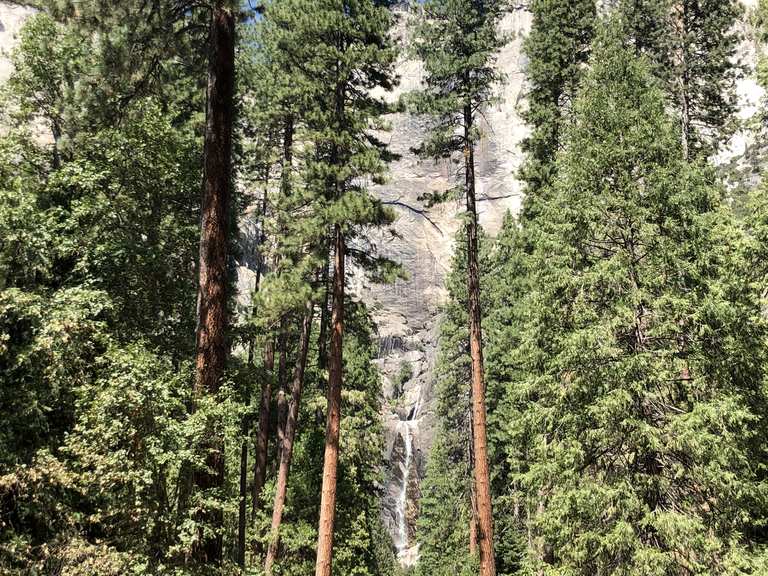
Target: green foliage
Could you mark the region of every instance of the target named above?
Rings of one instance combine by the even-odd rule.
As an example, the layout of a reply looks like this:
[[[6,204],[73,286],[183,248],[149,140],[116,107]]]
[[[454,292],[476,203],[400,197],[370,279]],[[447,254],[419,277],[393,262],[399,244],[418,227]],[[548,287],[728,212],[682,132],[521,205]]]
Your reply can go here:
[[[480,126],[475,123],[476,114],[494,100],[494,90],[504,78],[494,66],[499,48],[504,44],[504,39],[498,32],[497,27],[505,6],[502,0],[476,2],[469,0],[427,0],[418,7],[418,16],[411,24],[414,38],[413,47],[415,54],[423,61],[425,70],[424,89],[409,95],[408,102],[415,113],[429,115],[431,122],[428,138],[417,150],[422,156],[436,158],[450,158],[452,154],[474,144],[481,137]]]
[[[531,30],[524,42],[524,52],[527,58],[526,78],[530,86],[527,96],[527,108],[523,114],[523,119],[531,128],[531,133],[522,144],[527,157],[520,176],[528,185],[525,207],[526,217],[532,217],[535,213],[534,201],[554,179],[556,153],[559,149],[563,131],[567,124],[573,102],[589,56],[596,18],[596,4],[591,0],[581,0],[565,4],[557,0],[534,0],[530,5],[533,21]]]
[[[660,79],[685,135],[691,157],[706,157],[720,149],[736,128],[734,116],[737,108],[736,82],[743,72],[736,53],[741,38],[736,25],[743,12],[743,6],[736,0],[623,0],[617,4],[624,20],[625,32],[632,40],[637,52],[647,57],[652,67],[652,73]]]
[[[19,44],[12,54],[13,71],[6,88],[14,95],[12,100],[6,95],[12,113],[17,121],[38,121],[44,123],[56,141],[62,136],[66,128],[76,123],[72,102],[77,99],[75,81],[84,71],[87,58],[87,45],[75,29],[61,26],[48,13],[42,12],[29,18],[22,29]]]
[[[396,396],[400,396],[403,392],[404,386],[407,382],[413,378],[413,368],[411,363],[406,360],[402,360],[397,374],[395,377],[393,384]]]
[[[190,443],[186,436],[187,405],[191,391],[191,369],[176,371],[168,360],[157,357],[136,345],[123,349],[111,349],[99,358],[96,369],[101,373],[93,385],[78,391],[78,421],[68,436],[64,450],[71,459],[79,490],[87,499],[93,511],[82,520],[88,527],[95,526],[112,545],[162,563],[170,554],[181,527],[178,515],[178,485],[187,447]]]
[[[111,295],[119,323],[113,327],[122,339],[130,340],[141,334],[153,343],[177,354],[190,349],[193,329],[195,281],[187,272],[197,250],[199,166],[199,140],[189,129],[173,127],[168,115],[156,102],[149,100],[136,106],[139,119],[118,129],[108,128],[80,138],[77,150],[69,161],[49,179],[43,201],[60,208],[58,256],[71,267],[70,282],[87,284],[108,291]]]
[[[154,38],[187,50],[153,51],[139,39],[157,20],[158,12],[141,23],[142,8],[107,35],[99,34],[112,12],[87,1],[74,13],[59,5],[28,19],[12,57],[15,70],[4,87],[2,123],[14,127],[0,136],[0,408],[6,421],[0,441],[0,472],[4,473],[0,515],[0,569],[22,574],[163,574],[184,564],[189,524],[180,502],[183,479],[198,457],[193,422],[189,420],[186,392],[190,384],[183,359],[192,351],[195,301],[194,263],[197,247],[200,127],[194,108],[203,102],[183,87],[197,90],[195,49],[185,34]],[[169,19],[170,28],[181,29],[180,19]],[[140,71],[152,69],[152,80]]]
[[[646,64],[631,54],[611,21],[598,39],[589,73],[575,107],[575,122],[559,160],[554,192],[527,233],[536,247],[527,268],[531,283],[522,307],[508,317],[523,324],[511,336],[517,344],[507,363],[490,362],[508,388],[496,418],[508,465],[507,498],[522,508],[529,545],[523,561],[524,571],[552,574],[727,574],[722,558],[749,558],[750,538],[764,521],[765,483],[759,465],[763,450],[755,441],[765,426],[762,343],[766,332],[756,293],[733,283],[744,263],[738,256],[744,241],[708,168],[683,161],[676,128],[666,115],[664,100]]]
[[[456,460],[455,450],[448,446],[449,439],[441,434],[437,437],[430,453],[427,474],[421,485],[420,511],[417,527],[417,535],[420,546],[420,557],[416,572],[420,575],[429,576],[469,576],[477,573],[477,559],[469,555],[469,528],[471,517],[467,485],[468,463],[462,459]]]
[[[0,435],[0,470],[7,471],[15,464],[27,463],[40,448],[57,449],[73,422],[75,397],[78,387],[88,384],[92,378],[91,365],[102,352],[107,342],[104,315],[110,308],[105,293],[81,288],[64,289],[50,295],[24,291],[15,287],[0,291],[0,400],[5,424]]]

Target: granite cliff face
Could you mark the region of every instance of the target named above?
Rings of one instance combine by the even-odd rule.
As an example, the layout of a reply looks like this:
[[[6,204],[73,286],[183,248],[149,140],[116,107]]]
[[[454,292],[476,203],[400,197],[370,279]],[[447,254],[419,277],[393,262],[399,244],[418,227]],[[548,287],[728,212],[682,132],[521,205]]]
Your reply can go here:
[[[416,199],[426,191],[442,191],[453,184],[456,166],[449,162],[420,161],[410,150],[424,139],[425,120],[402,113],[391,116],[391,132],[381,135],[402,158],[392,165],[389,183],[376,189],[376,193],[398,211],[399,218],[393,227],[397,234],[373,232],[370,236],[380,252],[402,263],[410,278],[390,286],[365,284],[361,275],[352,272],[351,291],[370,305],[378,325],[379,355],[377,361],[383,380],[383,418],[386,434],[382,515],[402,565],[412,565],[419,559],[415,538],[421,484],[436,429],[435,367],[440,308],[447,295],[444,286],[463,207],[459,201],[427,209]],[[511,40],[498,57],[498,66],[506,75],[506,83],[499,88],[499,102],[484,113],[487,121],[477,153],[478,198],[481,224],[489,235],[496,234],[507,211],[517,213],[522,199],[522,186],[515,176],[523,158],[520,144],[527,132],[519,114],[525,105],[525,60],[520,46],[531,25],[531,14],[519,9],[505,17],[501,27]],[[738,133],[717,161],[731,167],[742,181],[753,182],[757,177],[758,146],[746,131]],[[17,32],[32,10],[0,2],[0,83],[9,77],[10,67],[5,55],[15,45]],[[420,86],[422,72],[419,63],[403,58],[397,67],[402,80],[396,92],[386,96],[392,100]],[[749,74],[739,85],[742,120],[752,116],[763,93]],[[746,20],[742,26],[745,38],[739,58],[747,65],[755,64],[758,48]],[[407,44],[407,9],[397,8],[398,24],[395,33],[403,44]],[[246,259],[240,266],[240,290],[245,295],[252,280],[252,267]],[[243,231],[247,241],[257,235],[253,222],[246,222]],[[742,0],[747,7],[753,7],[758,0]]]
[[[425,120],[404,113],[390,117],[392,130],[383,137],[401,158],[392,165],[389,183],[376,190],[377,194],[397,210],[399,217],[394,226],[397,235],[382,233],[374,237],[380,253],[401,262],[410,277],[391,286],[365,284],[356,276],[351,290],[371,305],[379,330],[380,352],[377,362],[382,373],[384,394],[383,415],[386,432],[385,483],[383,498],[383,517],[402,564],[413,565],[419,555],[415,540],[415,524],[418,513],[419,486],[424,473],[435,430],[435,367],[440,307],[446,298],[445,277],[450,268],[454,240],[464,208],[462,202],[451,202],[427,210],[417,199],[427,191],[442,191],[454,185],[457,165],[446,161],[420,161],[410,149],[424,139]],[[487,121],[477,153],[478,198],[481,224],[491,234],[496,234],[507,211],[517,212],[521,201],[521,184],[515,177],[522,159],[520,143],[527,132],[519,114],[522,102],[524,61],[521,52],[521,43],[530,26],[531,15],[521,10],[507,15],[502,27],[511,40],[499,56],[498,65],[508,78],[499,91],[500,101],[485,113]],[[419,63],[404,58],[398,65],[401,82],[396,92],[387,96],[392,100],[419,87],[423,73]],[[405,45],[408,41],[406,27],[408,12],[400,8],[396,33]]]
[[[12,70],[8,57],[8,52],[16,45],[18,33],[27,17],[34,12],[29,8],[10,4],[0,1],[0,85],[7,80]]]

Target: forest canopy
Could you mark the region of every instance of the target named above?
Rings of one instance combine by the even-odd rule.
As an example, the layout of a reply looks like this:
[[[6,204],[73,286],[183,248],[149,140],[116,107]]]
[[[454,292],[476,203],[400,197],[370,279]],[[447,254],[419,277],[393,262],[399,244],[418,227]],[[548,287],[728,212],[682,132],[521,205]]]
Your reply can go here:
[[[0,14],[24,14],[7,56],[10,71],[0,93],[0,576],[246,575],[337,576],[768,576],[768,191],[763,180],[766,157],[768,0],[746,8],[740,0],[426,0],[407,3],[384,0],[43,0],[0,3]],[[513,181],[523,197],[496,227],[484,225],[499,166],[514,165]],[[432,287],[418,283],[417,245],[438,239],[451,262]],[[519,58],[520,95],[515,101],[506,93],[512,57]],[[749,115],[740,93],[746,80],[761,90]],[[523,133],[511,150],[496,134]],[[416,298],[401,303],[398,287],[416,288]],[[386,319],[409,327],[395,335]],[[394,313],[375,295],[387,293]],[[437,292],[440,310],[427,309]]]

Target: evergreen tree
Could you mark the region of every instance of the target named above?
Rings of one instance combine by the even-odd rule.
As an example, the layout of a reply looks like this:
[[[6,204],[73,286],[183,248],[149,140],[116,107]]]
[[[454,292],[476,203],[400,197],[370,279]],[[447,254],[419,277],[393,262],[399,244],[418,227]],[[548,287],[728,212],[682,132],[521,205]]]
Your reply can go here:
[[[510,454],[515,454],[516,463],[525,465],[527,445],[518,439],[516,444],[510,444],[507,434],[510,416],[507,406],[509,382],[519,382],[524,373],[520,370],[522,358],[518,352],[523,341],[524,328],[529,319],[526,312],[526,298],[532,289],[532,271],[530,267],[530,256],[534,243],[527,233],[529,225],[524,219],[518,220],[507,213],[499,233],[490,248],[488,258],[486,288],[487,314],[485,319],[487,360],[487,394],[489,414],[489,446],[495,473],[492,486],[500,533],[505,535],[497,539],[496,550],[500,573],[513,574],[519,572],[521,559],[525,553],[527,533],[523,511],[524,507],[520,497],[522,492],[516,478]],[[526,361],[536,362],[529,348],[524,357]]]
[[[222,383],[227,355],[227,306],[229,225],[232,172],[231,164],[235,81],[235,9],[222,0],[215,3],[211,11],[206,123],[204,154],[204,170],[200,245],[198,314],[196,348],[195,396],[199,398],[205,395],[216,395]],[[200,516],[202,522],[197,555],[201,561],[216,564],[222,560],[222,512],[215,503],[215,494],[224,484],[224,453],[223,441],[213,426],[203,444],[207,452],[204,470],[195,470],[194,477],[196,488],[207,492]]]
[[[469,352],[469,332],[466,319],[468,297],[466,279],[467,246],[466,230],[462,229],[458,235],[450,273],[446,281],[449,298],[442,310],[439,341],[437,372],[437,413],[439,426],[435,443],[429,455],[426,475],[422,483],[417,536],[420,554],[418,573],[426,575],[472,574],[477,572],[475,520],[472,508],[472,472],[473,466],[471,444],[471,358]],[[486,238],[480,236],[482,271],[488,271]]]
[[[509,383],[504,416],[512,482],[524,493],[530,536],[526,568],[554,574],[723,574],[749,563],[749,532],[762,522],[765,511],[760,498],[765,488],[755,442],[765,425],[762,339],[766,331],[757,301],[731,284],[740,263],[732,258],[742,240],[709,167],[686,163],[678,131],[665,113],[664,99],[645,62],[634,57],[615,22],[608,22],[596,44],[590,69],[575,107],[575,121],[558,162],[558,179],[533,228],[536,248],[531,261],[534,288],[526,301],[527,321],[515,354],[526,375]]]
[[[522,117],[531,129],[531,133],[523,142],[523,150],[527,156],[520,176],[528,185],[524,209],[525,217],[532,217],[535,213],[534,203],[543,190],[551,185],[554,178],[555,157],[561,146],[562,135],[589,55],[596,17],[596,3],[591,0],[582,0],[566,3],[555,0],[535,0],[528,6],[533,16],[531,31],[525,39],[523,49],[526,57],[527,107]]]
[[[419,150],[422,155],[438,158],[448,158],[457,153],[463,154],[464,184],[457,187],[465,198],[467,210],[467,266],[469,339],[472,364],[472,445],[474,457],[474,490],[476,505],[477,536],[481,575],[492,576],[496,573],[493,545],[493,525],[487,445],[486,414],[480,300],[480,272],[478,266],[478,229],[475,182],[475,146],[481,135],[481,116],[483,108],[492,100],[494,87],[502,79],[494,67],[496,55],[504,41],[496,29],[504,9],[504,1],[479,2],[464,0],[429,0],[422,5],[422,13],[415,26],[415,51],[425,64],[425,90],[413,98],[417,111],[433,117],[431,137]]]
[[[736,24],[744,11],[737,0],[620,0],[619,9],[625,20],[626,32],[632,39],[636,50],[649,58],[653,67],[653,73],[663,81],[666,92],[675,109],[680,128],[683,153],[686,158],[706,157],[718,150],[733,132],[734,118],[738,103],[735,88],[742,69],[735,56],[740,39]]]
[[[308,154],[308,181],[312,183],[321,218],[319,230],[333,230],[334,269],[329,358],[327,425],[318,537],[316,572],[317,576],[330,576],[333,554],[334,521],[336,509],[343,370],[343,340],[346,273],[345,268],[348,244],[362,227],[385,223],[391,220],[392,214],[371,197],[364,186],[365,181],[380,181],[388,158],[385,146],[371,135],[370,130],[380,125],[380,117],[388,109],[382,100],[372,95],[375,88],[387,90],[392,87],[395,52],[389,33],[391,18],[387,3],[370,0],[310,3],[305,0],[289,0],[281,3],[286,23],[296,36],[290,47],[298,61],[310,64],[304,68],[305,81],[316,87],[312,114],[307,123],[312,150]],[[364,250],[358,253],[366,260]]]

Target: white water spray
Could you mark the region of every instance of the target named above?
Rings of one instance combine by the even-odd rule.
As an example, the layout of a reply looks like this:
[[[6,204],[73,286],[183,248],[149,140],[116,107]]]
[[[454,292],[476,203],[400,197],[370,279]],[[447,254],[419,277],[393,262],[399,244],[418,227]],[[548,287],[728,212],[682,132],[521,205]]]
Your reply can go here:
[[[412,437],[411,430],[412,420],[403,420],[398,425],[398,433],[403,440],[404,446],[404,458],[402,463],[400,464],[402,476],[399,498],[397,504],[396,517],[397,515],[398,541],[396,545],[399,559],[401,558],[407,550],[409,544],[407,510],[407,494],[412,458]]]
[[[410,566],[415,563],[418,553],[417,547],[413,546],[410,541],[408,519],[408,490],[414,462],[413,451],[414,434],[418,429],[422,405],[421,391],[414,406],[405,419],[398,422],[396,432],[403,441],[403,458],[399,465],[401,473],[399,490],[396,508],[397,537],[395,543],[398,559],[403,566]]]

